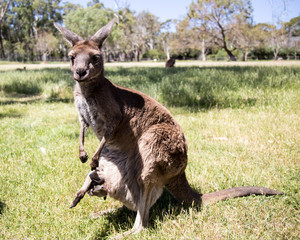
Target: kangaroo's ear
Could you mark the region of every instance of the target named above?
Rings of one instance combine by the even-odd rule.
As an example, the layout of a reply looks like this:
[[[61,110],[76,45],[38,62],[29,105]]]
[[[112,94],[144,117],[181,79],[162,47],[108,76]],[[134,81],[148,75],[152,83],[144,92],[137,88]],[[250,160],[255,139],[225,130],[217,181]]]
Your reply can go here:
[[[81,37],[69,30],[55,23],[54,22],[54,26],[59,30],[69,43],[73,46],[79,41],[83,40],[82,37]]]
[[[99,47],[100,48],[101,48],[104,41],[109,35],[112,29],[115,22],[115,18],[108,23],[108,24],[104,26],[93,35],[90,40],[91,40],[97,43]]]

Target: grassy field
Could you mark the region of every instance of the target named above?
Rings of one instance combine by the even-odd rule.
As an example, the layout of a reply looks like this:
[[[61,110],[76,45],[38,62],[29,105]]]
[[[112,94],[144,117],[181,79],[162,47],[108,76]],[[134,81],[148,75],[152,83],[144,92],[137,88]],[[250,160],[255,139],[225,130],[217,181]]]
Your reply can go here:
[[[189,144],[189,163],[186,171],[189,182],[198,191],[209,192],[237,186],[264,186],[285,192],[285,196],[266,197],[260,196],[234,199],[201,208],[183,208],[166,192],[153,207],[150,214],[150,228],[136,236],[130,236],[130,239],[299,239],[300,231],[300,192],[300,66],[218,66],[184,67],[169,69],[157,67],[132,68],[110,67],[106,69],[106,76],[119,85],[134,88],[149,94],[169,108],[183,129]],[[105,200],[95,198],[85,197],[76,208],[70,210],[69,206],[76,192],[81,186],[89,169],[89,164],[82,164],[78,158],[78,144],[79,126],[72,96],[73,81],[68,69],[49,68],[21,71],[6,70],[0,72],[0,126],[1,130],[0,143],[0,239],[106,239],[128,230],[132,227],[136,214],[124,209],[95,220],[89,218],[90,213],[122,206],[119,202],[109,198]],[[99,142],[90,130],[87,135],[86,144],[87,153],[91,156]]]

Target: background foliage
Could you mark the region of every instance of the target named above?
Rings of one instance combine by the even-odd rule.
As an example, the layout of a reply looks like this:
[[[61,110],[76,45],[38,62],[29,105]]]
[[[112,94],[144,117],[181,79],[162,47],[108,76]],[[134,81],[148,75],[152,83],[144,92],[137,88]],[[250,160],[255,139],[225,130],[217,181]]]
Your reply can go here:
[[[250,0],[202,0],[194,1],[183,19],[171,19],[165,22],[159,22],[158,18],[149,12],[144,11],[137,13],[133,12],[126,4],[117,4],[115,9],[106,8],[99,0],[89,1],[86,7],[59,0],[0,0],[0,57],[10,60],[27,61],[47,61],[49,57],[53,59],[66,59],[68,46],[54,27],[52,23],[56,22],[85,37],[90,36],[111,19],[116,16],[118,23],[114,29],[103,50],[107,61],[128,61],[144,59],[159,59],[163,60],[172,56],[181,59],[197,58],[205,61],[207,57],[215,60],[214,56],[220,51],[225,51],[226,55],[222,59],[238,60],[274,58],[291,58],[295,59],[299,58],[300,40],[300,17],[293,18],[288,22],[284,22],[282,16],[278,16],[274,24],[254,24],[252,20],[252,6]],[[171,22],[176,22],[176,32],[169,31]],[[261,52],[267,53],[262,56]],[[280,12],[277,8],[275,12]]]

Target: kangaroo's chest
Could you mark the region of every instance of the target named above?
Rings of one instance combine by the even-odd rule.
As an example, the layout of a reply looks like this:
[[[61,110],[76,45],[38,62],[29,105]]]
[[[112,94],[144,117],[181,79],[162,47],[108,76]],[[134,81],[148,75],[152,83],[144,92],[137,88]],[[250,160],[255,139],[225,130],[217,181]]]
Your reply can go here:
[[[103,136],[104,126],[105,122],[104,124],[103,118],[101,112],[101,106],[98,106],[95,100],[93,99],[87,99],[81,96],[76,96],[75,99],[75,104],[78,111],[81,116],[88,125],[92,128],[96,135],[100,137]]]

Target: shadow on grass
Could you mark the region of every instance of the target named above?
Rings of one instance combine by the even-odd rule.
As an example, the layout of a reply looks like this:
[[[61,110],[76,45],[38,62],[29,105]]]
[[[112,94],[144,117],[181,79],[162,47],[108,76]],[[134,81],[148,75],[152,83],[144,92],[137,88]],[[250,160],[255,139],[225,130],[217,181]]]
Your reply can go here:
[[[46,98],[48,99],[40,98],[33,98],[27,97],[27,99],[22,99],[15,97],[11,98],[7,99],[9,100],[0,100],[0,106],[3,105],[8,105],[21,104],[28,105],[26,104],[43,103],[72,103],[73,101],[73,99],[69,98]],[[1,112],[0,114],[0,119],[1,117]],[[11,116],[14,117],[16,116]],[[2,117],[4,117],[3,115]],[[20,116],[21,118],[21,115]]]
[[[136,212],[129,210],[126,208],[122,208],[115,212],[110,213],[104,217],[109,221],[101,230],[96,230],[95,235],[94,233],[93,239],[101,239],[105,238],[111,234],[111,228],[115,229],[121,233],[122,232],[130,230],[133,226],[136,216]],[[155,229],[157,226],[156,222],[158,221],[160,222],[164,220],[165,215],[169,215],[176,216],[180,214],[185,207],[181,204],[176,201],[166,189],[162,195],[150,210],[149,224],[149,228]]]
[[[7,205],[3,202],[0,200],[0,215],[3,214],[4,211],[7,207]]]
[[[250,107],[261,103],[266,104],[270,104],[269,99],[262,99],[265,97],[264,92],[272,92],[273,89],[286,89],[298,86],[297,80],[300,73],[299,68],[263,67],[215,66],[217,67],[180,67],[167,69],[163,68],[134,67],[130,68],[115,67],[105,69],[106,77],[115,83],[121,86],[139,90],[153,97],[167,107],[180,107],[192,112],[207,110],[214,108],[224,109],[225,108],[239,108]],[[29,95],[31,94],[37,97],[48,95],[46,102],[67,102],[71,101],[73,80],[69,69],[43,69],[39,70],[29,70],[22,73],[17,73],[14,71],[4,73],[4,77],[0,83],[0,90],[7,93],[12,92]],[[17,98],[4,102],[0,100],[0,104],[13,104],[18,102]],[[258,90],[262,93],[257,95]],[[49,89],[51,89],[51,93],[49,96]],[[27,101],[30,103],[35,101]]]
[[[6,114],[0,113],[0,119],[5,118],[20,118],[24,115],[23,114],[17,113],[4,113]]]
[[[38,102],[42,101],[41,100],[40,98],[32,98],[28,96],[27,95],[26,99],[22,99],[18,97],[14,96],[12,97],[10,97],[6,100],[1,99],[0,102],[0,106],[2,105],[6,105],[23,104],[30,104]]]
[[[208,110],[215,107],[222,108],[237,108],[249,106],[254,106],[257,102],[257,97],[242,96],[241,91],[245,89],[254,89],[261,84],[259,81],[249,81],[242,75],[250,75],[256,70],[250,67],[205,67],[201,68],[197,67],[181,67],[172,69],[158,68],[127,68],[109,69],[107,72],[107,77],[117,84],[127,87],[141,90],[147,94],[159,96],[157,100],[168,107],[183,107],[191,111]]]
[[[9,96],[15,96],[17,100],[18,95],[30,97],[36,97],[48,95],[50,97],[54,97],[51,95],[58,95],[63,89],[68,95],[72,94],[72,88],[73,84],[73,80],[69,70],[65,69],[60,69],[44,68],[46,69],[32,70],[28,70],[20,72],[18,71],[8,71],[2,72],[2,78],[0,81],[0,91]]]

